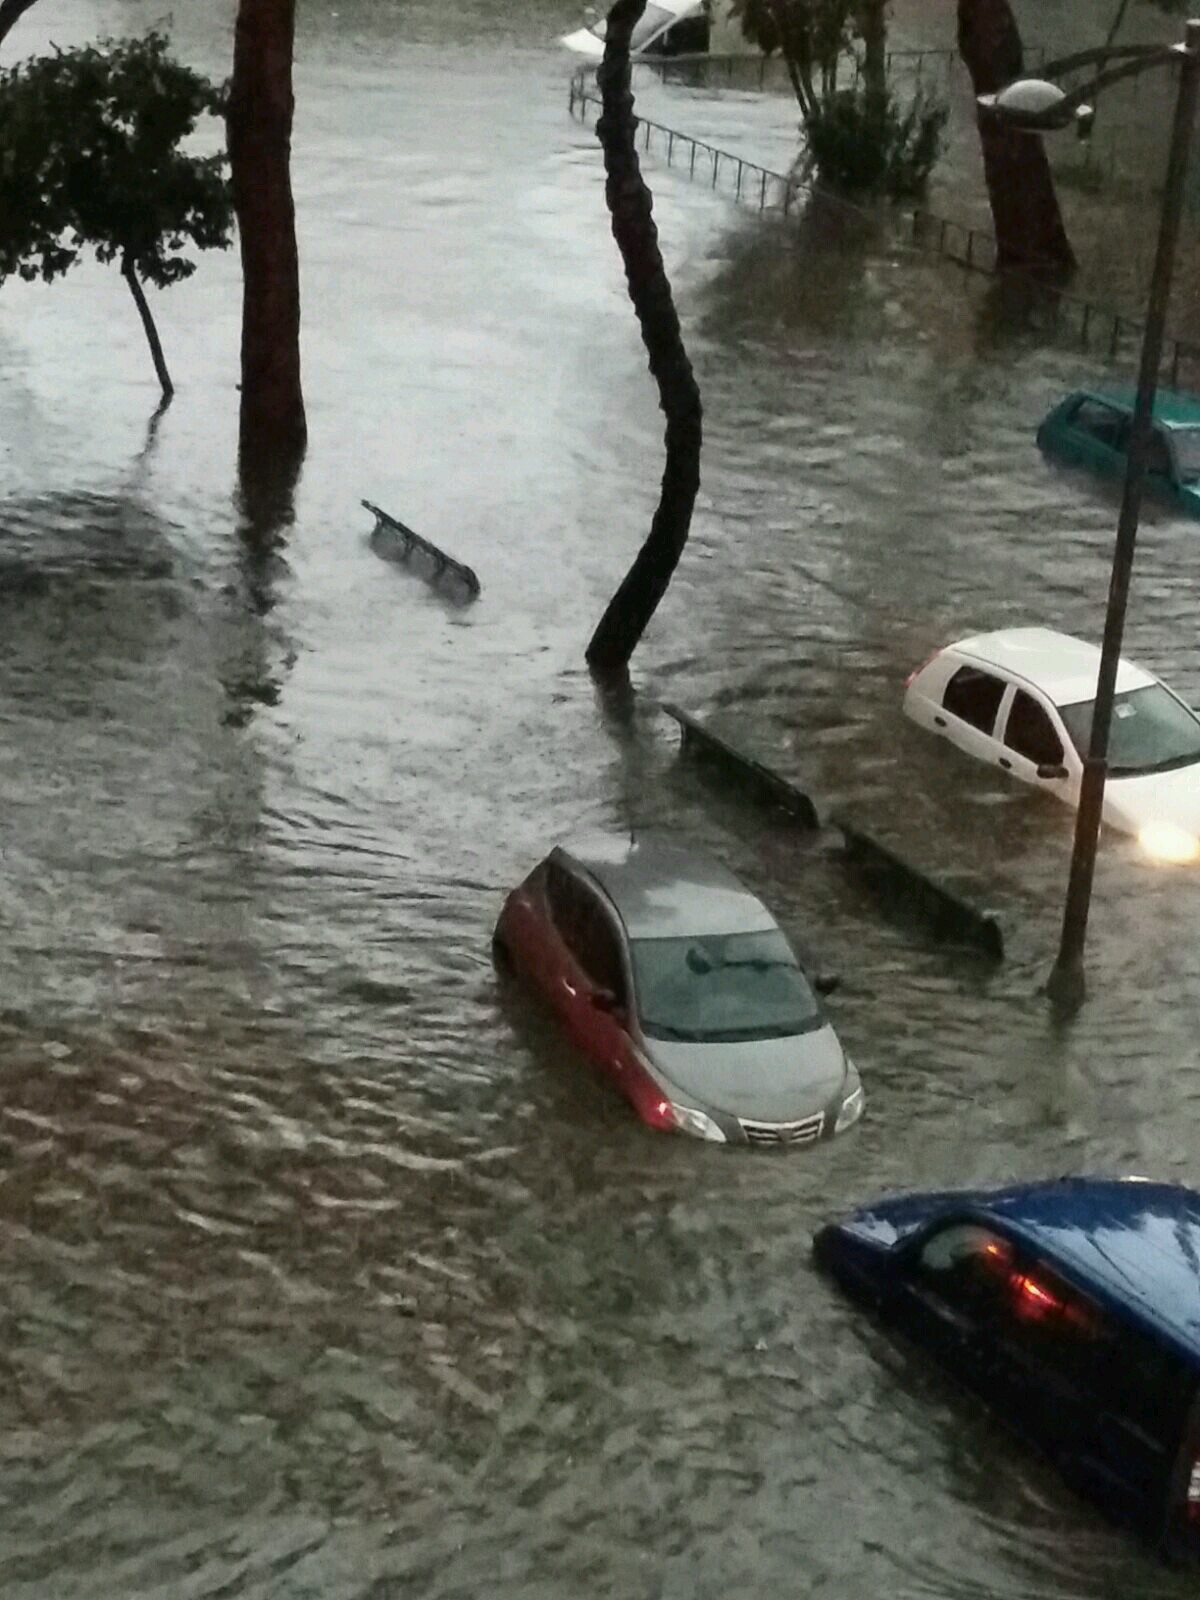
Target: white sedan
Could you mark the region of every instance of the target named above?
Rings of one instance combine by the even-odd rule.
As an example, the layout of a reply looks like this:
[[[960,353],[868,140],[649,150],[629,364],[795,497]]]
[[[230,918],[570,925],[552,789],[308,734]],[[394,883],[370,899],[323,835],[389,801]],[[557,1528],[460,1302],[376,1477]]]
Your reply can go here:
[[[1097,646],[1046,628],[1018,628],[967,637],[941,650],[908,679],[904,701],[906,716],[976,757],[1050,793],[1072,807],[1077,805],[1092,719],[1100,656]],[[1103,820],[1114,828],[1137,836],[1149,855],[1168,861],[1200,860],[1200,717],[1154,675],[1124,658],[1119,663],[1110,738]]]
[[[703,9],[703,0],[651,0],[633,31],[630,42],[631,55],[636,56],[645,52],[661,41],[666,34],[680,22],[699,15]],[[607,16],[603,16],[588,25],[562,37],[560,42],[569,49],[598,61],[603,57]]]

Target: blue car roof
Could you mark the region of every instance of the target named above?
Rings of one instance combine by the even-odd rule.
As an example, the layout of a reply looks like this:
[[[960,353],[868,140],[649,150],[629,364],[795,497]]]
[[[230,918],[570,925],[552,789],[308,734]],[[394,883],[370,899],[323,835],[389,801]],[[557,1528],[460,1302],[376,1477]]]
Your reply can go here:
[[[1160,388],[1156,394],[1153,416],[1168,426],[1200,426],[1200,399],[1180,392]],[[1135,389],[1124,389],[1096,390],[1079,391],[1115,405],[1132,413],[1135,401]]]
[[[986,1194],[962,1195],[963,1209],[981,1218],[990,1217],[1005,1225],[1011,1235],[1027,1242],[1052,1265],[1058,1265],[1081,1288],[1166,1336],[1191,1363],[1200,1365],[1200,1194],[1183,1186],[1127,1180],[1065,1179]]]

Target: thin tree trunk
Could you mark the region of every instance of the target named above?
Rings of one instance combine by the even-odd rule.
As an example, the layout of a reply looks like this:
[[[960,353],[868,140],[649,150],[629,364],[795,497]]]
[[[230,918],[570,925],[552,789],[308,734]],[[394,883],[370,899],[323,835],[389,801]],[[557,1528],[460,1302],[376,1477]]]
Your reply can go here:
[[[165,401],[169,401],[174,393],[174,387],[168,371],[162,346],[152,314],[134,265],[127,252],[122,259],[121,272],[129,288],[140,316]]]
[[[604,59],[598,73],[603,109],[596,128],[603,148],[607,178],[606,195],[614,237],[623,259],[628,288],[666,419],[666,457],[659,502],[648,537],[597,626],[585,655],[597,674],[621,674],[666,591],[685,545],[700,479],[702,412],[700,394],[684,345],[652,215],[652,196],[642,177],[635,146],[637,124],[631,87],[629,43],[632,30],[644,12],[646,0],[616,0],[608,15]]]
[[[243,469],[256,470],[265,457],[281,452],[286,456],[302,454],[306,439],[306,421],[301,384],[299,267],[290,172],[290,153],[294,103],[292,79],[296,0],[240,0],[235,33],[234,67],[228,114],[232,190],[238,221],[244,285],[241,360],[240,452]]]
[[[22,15],[35,4],[37,0],[0,0],[0,43],[2,43]]]
[[[1023,269],[1060,277],[1074,271],[1075,258],[1064,226],[1047,155],[1040,136],[1006,127],[995,118],[980,114],[978,120],[986,180],[998,245],[998,265],[1004,269]],[[976,96],[995,92],[1023,73],[1023,51],[1019,31],[1007,0],[958,0],[958,37],[960,54],[968,69]]]
[[[886,102],[888,92],[887,75],[887,43],[886,0],[861,0],[858,19],[860,35],[863,43],[863,60],[862,79],[866,95],[881,104]]]

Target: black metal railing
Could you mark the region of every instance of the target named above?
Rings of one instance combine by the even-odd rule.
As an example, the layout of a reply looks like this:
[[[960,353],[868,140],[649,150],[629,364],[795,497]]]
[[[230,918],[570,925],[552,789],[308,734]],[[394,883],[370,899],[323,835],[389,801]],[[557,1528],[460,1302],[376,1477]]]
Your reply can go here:
[[[638,117],[638,132],[643,150],[662,154],[668,167],[685,169],[688,177],[753,209],[761,216],[785,221],[800,211],[802,202],[816,192],[814,182],[800,175],[780,173],[646,117]],[[894,243],[924,254],[939,256],[966,269],[992,277],[1000,271],[998,245],[991,231],[938,215],[919,206],[889,208],[889,212],[870,211],[822,189],[820,201],[877,226],[881,214],[891,218]],[[1100,348],[1112,362],[1127,354],[1136,359],[1144,326],[1140,318],[1048,284],[1027,273],[1005,273],[1026,279],[1036,291],[1028,307],[1032,325],[1058,337],[1076,336],[1085,349]],[[585,124],[602,105],[594,79],[594,67],[577,68],[570,81],[569,112]],[[1164,355],[1171,385],[1176,386],[1184,366],[1200,367],[1200,342],[1169,335]]]

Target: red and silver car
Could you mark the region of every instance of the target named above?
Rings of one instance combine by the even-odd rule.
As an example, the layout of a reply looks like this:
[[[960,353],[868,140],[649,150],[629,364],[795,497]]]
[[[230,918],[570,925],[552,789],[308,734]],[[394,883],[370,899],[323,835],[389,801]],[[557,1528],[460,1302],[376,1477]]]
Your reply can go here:
[[[554,849],[507,898],[493,937],[496,959],[538,990],[556,1014],[566,1035],[598,1064],[650,1126],[717,1142],[781,1145],[805,1144],[842,1132],[858,1120],[864,1106],[861,1081],[822,1009],[818,995],[770,912],[731,872],[712,860],[660,838],[598,836]]]

